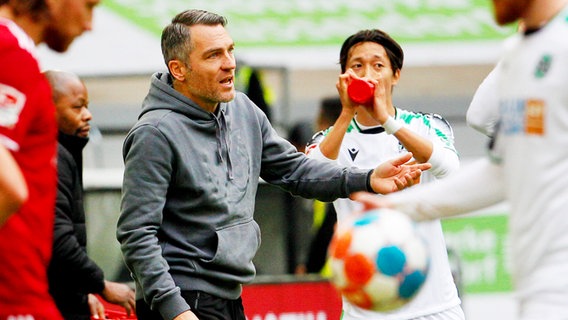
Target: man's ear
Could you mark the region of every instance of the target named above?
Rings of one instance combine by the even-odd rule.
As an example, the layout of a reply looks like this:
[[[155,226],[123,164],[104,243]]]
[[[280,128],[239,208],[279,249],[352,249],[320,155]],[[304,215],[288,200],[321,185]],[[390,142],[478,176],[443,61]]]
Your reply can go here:
[[[393,75],[393,80],[392,82],[393,86],[397,84],[398,84],[398,83],[400,79],[401,73],[401,69],[397,69],[395,73]]]
[[[168,62],[168,66],[170,73],[175,80],[180,81],[184,81],[185,79],[185,75],[187,71],[187,69],[186,64],[179,60],[171,60]]]

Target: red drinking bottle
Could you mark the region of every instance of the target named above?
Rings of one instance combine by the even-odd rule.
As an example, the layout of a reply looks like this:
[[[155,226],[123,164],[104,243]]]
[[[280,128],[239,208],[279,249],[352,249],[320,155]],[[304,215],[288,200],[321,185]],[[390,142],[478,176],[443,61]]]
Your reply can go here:
[[[371,104],[374,94],[374,85],[367,81],[362,79],[354,78],[349,85],[347,89],[348,94],[351,100],[356,103],[360,104],[365,105]]]

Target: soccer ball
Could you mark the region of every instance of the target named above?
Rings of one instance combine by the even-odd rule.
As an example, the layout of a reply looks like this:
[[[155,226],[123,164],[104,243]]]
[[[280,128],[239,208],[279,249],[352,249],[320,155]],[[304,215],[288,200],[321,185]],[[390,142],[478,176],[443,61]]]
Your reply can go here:
[[[331,282],[344,298],[354,305],[365,309],[382,312],[390,311],[400,308],[413,298],[425,282],[429,265],[429,254],[423,238],[417,233],[414,222],[403,213],[390,209],[383,208],[366,211],[352,222],[338,225],[329,247],[329,251],[332,273]]]

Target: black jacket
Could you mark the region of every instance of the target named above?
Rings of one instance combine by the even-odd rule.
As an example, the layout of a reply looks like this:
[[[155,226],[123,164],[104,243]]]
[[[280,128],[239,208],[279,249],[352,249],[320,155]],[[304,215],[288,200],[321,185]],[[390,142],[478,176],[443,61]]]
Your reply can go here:
[[[100,293],[104,288],[104,278],[103,271],[87,256],[86,247],[87,240],[83,199],[82,166],[82,151],[88,140],[59,133],[58,158],[58,188],[56,204],[56,213],[54,231],[53,254],[48,270],[50,291],[58,307],[65,319],[90,319],[87,296],[88,293]]]

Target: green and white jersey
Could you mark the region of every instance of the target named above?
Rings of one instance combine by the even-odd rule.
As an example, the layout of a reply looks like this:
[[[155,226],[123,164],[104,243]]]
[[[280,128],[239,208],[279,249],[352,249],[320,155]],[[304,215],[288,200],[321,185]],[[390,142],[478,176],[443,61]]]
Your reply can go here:
[[[415,298],[408,304],[396,311],[388,313],[369,312],[352,305],[344,300],[343,308],[344,312],[343,319],[392,320],[412,319],[430,315],[435,315],[459,306],[460,302],[449,266],[444,238],[439,220],[418,223],[418,230],[425,238],[431,254],[430,270],[424,286]],[[444,177],[459,169],[459,159],[454,146],[454,137],[451,127],[447,121],[438,115],[414,112],[396,108],[395,119],[404,123],[404,127],[433,142],[434,148],[430,161],[432,168],[422,174],[421,183],[426,183],[435,179]],[[343,139],[336,162],[340,165],[371,169],[408,151],[403,146],[394,135],[387,134],[381,126],[370,128],[364,128],[357,121],[353,119]],[[339,199],[334,202],[338,217],[338,223],[344,222],[353,211],[360,210],[360,204],[348,199]],[[315,158],[326,161],[335,161],[324,157],[319,148],[319,144],[330,131],[328,129],[315,135],[309,144],[306,151],[309,157]],[[460,311],[457,318],[452,316],[437,317],[428,319],[462,319],[459,314],[464,314]]]
[[[388,135],[381,126],[366,129],[353,119],[343,139],[337,160],[327,159],[319,149],[319,144],[329,132],[331,128],[315,134],[305,150],[308,156],[327,161],[336,161],[339,165],[352,166],[364,169],[372,169],[381,163],[408,152],[394,135]],[[434,146],[432,155],[428,162],[432,164],[432,168],[424,173],[422,177],[423,182],[431,181],[435,178],[442,178],[459,168],[459,160],[457,152],[454,146],[454,138],[451,126],[444,118],[435,114],[414,112],[396,108],[395,119],[404,123],[404,127],[431,141]]]

